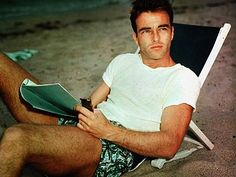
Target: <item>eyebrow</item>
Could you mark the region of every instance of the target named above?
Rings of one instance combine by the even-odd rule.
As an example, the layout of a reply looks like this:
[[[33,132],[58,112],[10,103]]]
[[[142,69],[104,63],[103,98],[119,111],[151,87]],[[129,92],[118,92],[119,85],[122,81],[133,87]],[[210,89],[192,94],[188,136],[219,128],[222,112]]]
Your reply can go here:
[[[170,27],[170,25],[168,24],[162,24],[164,25],[159,25],[158,28],[163,27],[171,28]]]
[[[140,29],[137,31],[140,32],[142,31],[151,29],[151,27],[144,27]]]
[[[158,28],[160,28],[165,27],[170,28],[170,25],[168,24],[161,24],[163,25],[159,25]],[[140,29],[137,31],[140,32],[142,31],[151,29],[151,27],[144,27]]]

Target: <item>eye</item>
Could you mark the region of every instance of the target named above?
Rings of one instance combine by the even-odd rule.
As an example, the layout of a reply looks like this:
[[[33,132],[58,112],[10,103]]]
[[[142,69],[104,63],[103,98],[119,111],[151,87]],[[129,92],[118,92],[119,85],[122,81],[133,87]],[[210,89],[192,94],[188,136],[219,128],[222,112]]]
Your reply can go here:
[[[162,27],[158,30],[163,31],[167,31],[169,29],[166,27]]]
[[[150,29],[146,29],[144,32],[146,33],[150,33],[152,31]]]
[[[151,31],[151,29],[142,29],[141,32],[141,34],[149,34]]]

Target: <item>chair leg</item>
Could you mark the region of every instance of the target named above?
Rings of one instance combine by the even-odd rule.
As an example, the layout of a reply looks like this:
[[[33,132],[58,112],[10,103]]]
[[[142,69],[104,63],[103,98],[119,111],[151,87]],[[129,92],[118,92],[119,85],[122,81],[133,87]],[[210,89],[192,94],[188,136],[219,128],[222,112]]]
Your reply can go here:
[[[211,150],[214,148],[214,145],[207,137],[197,126],[191,119],[190,125],[189,126],[193,133],[202,141],[205,146]]]

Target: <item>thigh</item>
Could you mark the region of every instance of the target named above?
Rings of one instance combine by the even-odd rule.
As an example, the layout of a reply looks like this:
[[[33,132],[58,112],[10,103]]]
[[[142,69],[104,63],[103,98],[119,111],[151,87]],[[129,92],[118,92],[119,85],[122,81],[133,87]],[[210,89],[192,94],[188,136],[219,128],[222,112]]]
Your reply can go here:
[[[50,175],[85,176],[87,177],[92,176],[95,171],[100,160],[100,156],[102,147],[100,140],[77,128],[78,127],[64,126],[47,126],[23,124],[22,125],[18,125],[14,128],[22,129],[20,130],[24,132],[25,138],[24,142],[28,142],[28,151],[29,155],[26,161],[38,169]]]
[[[48,124],[55,124],[56,120],[54,116],[47,114],[47,115],[39,111],[36,111],[26,104],[21,98],[19,94],[19,88],[22,82],[25,78],[28,78],[37,83],[40,82],[28,72],[20,66],[20,65],[9,59],[4,55],[0,53],[0,93],[3,100],[11,113],[18,122],[22,122]]]

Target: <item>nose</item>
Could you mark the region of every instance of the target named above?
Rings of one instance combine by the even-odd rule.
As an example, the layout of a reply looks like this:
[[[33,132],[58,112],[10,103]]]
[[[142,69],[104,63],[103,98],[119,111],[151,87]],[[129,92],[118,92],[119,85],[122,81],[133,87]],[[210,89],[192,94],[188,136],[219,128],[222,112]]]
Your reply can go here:
[[[159,40],[159,34],[157,30],[153,30],[153,41],[156,42]]]

